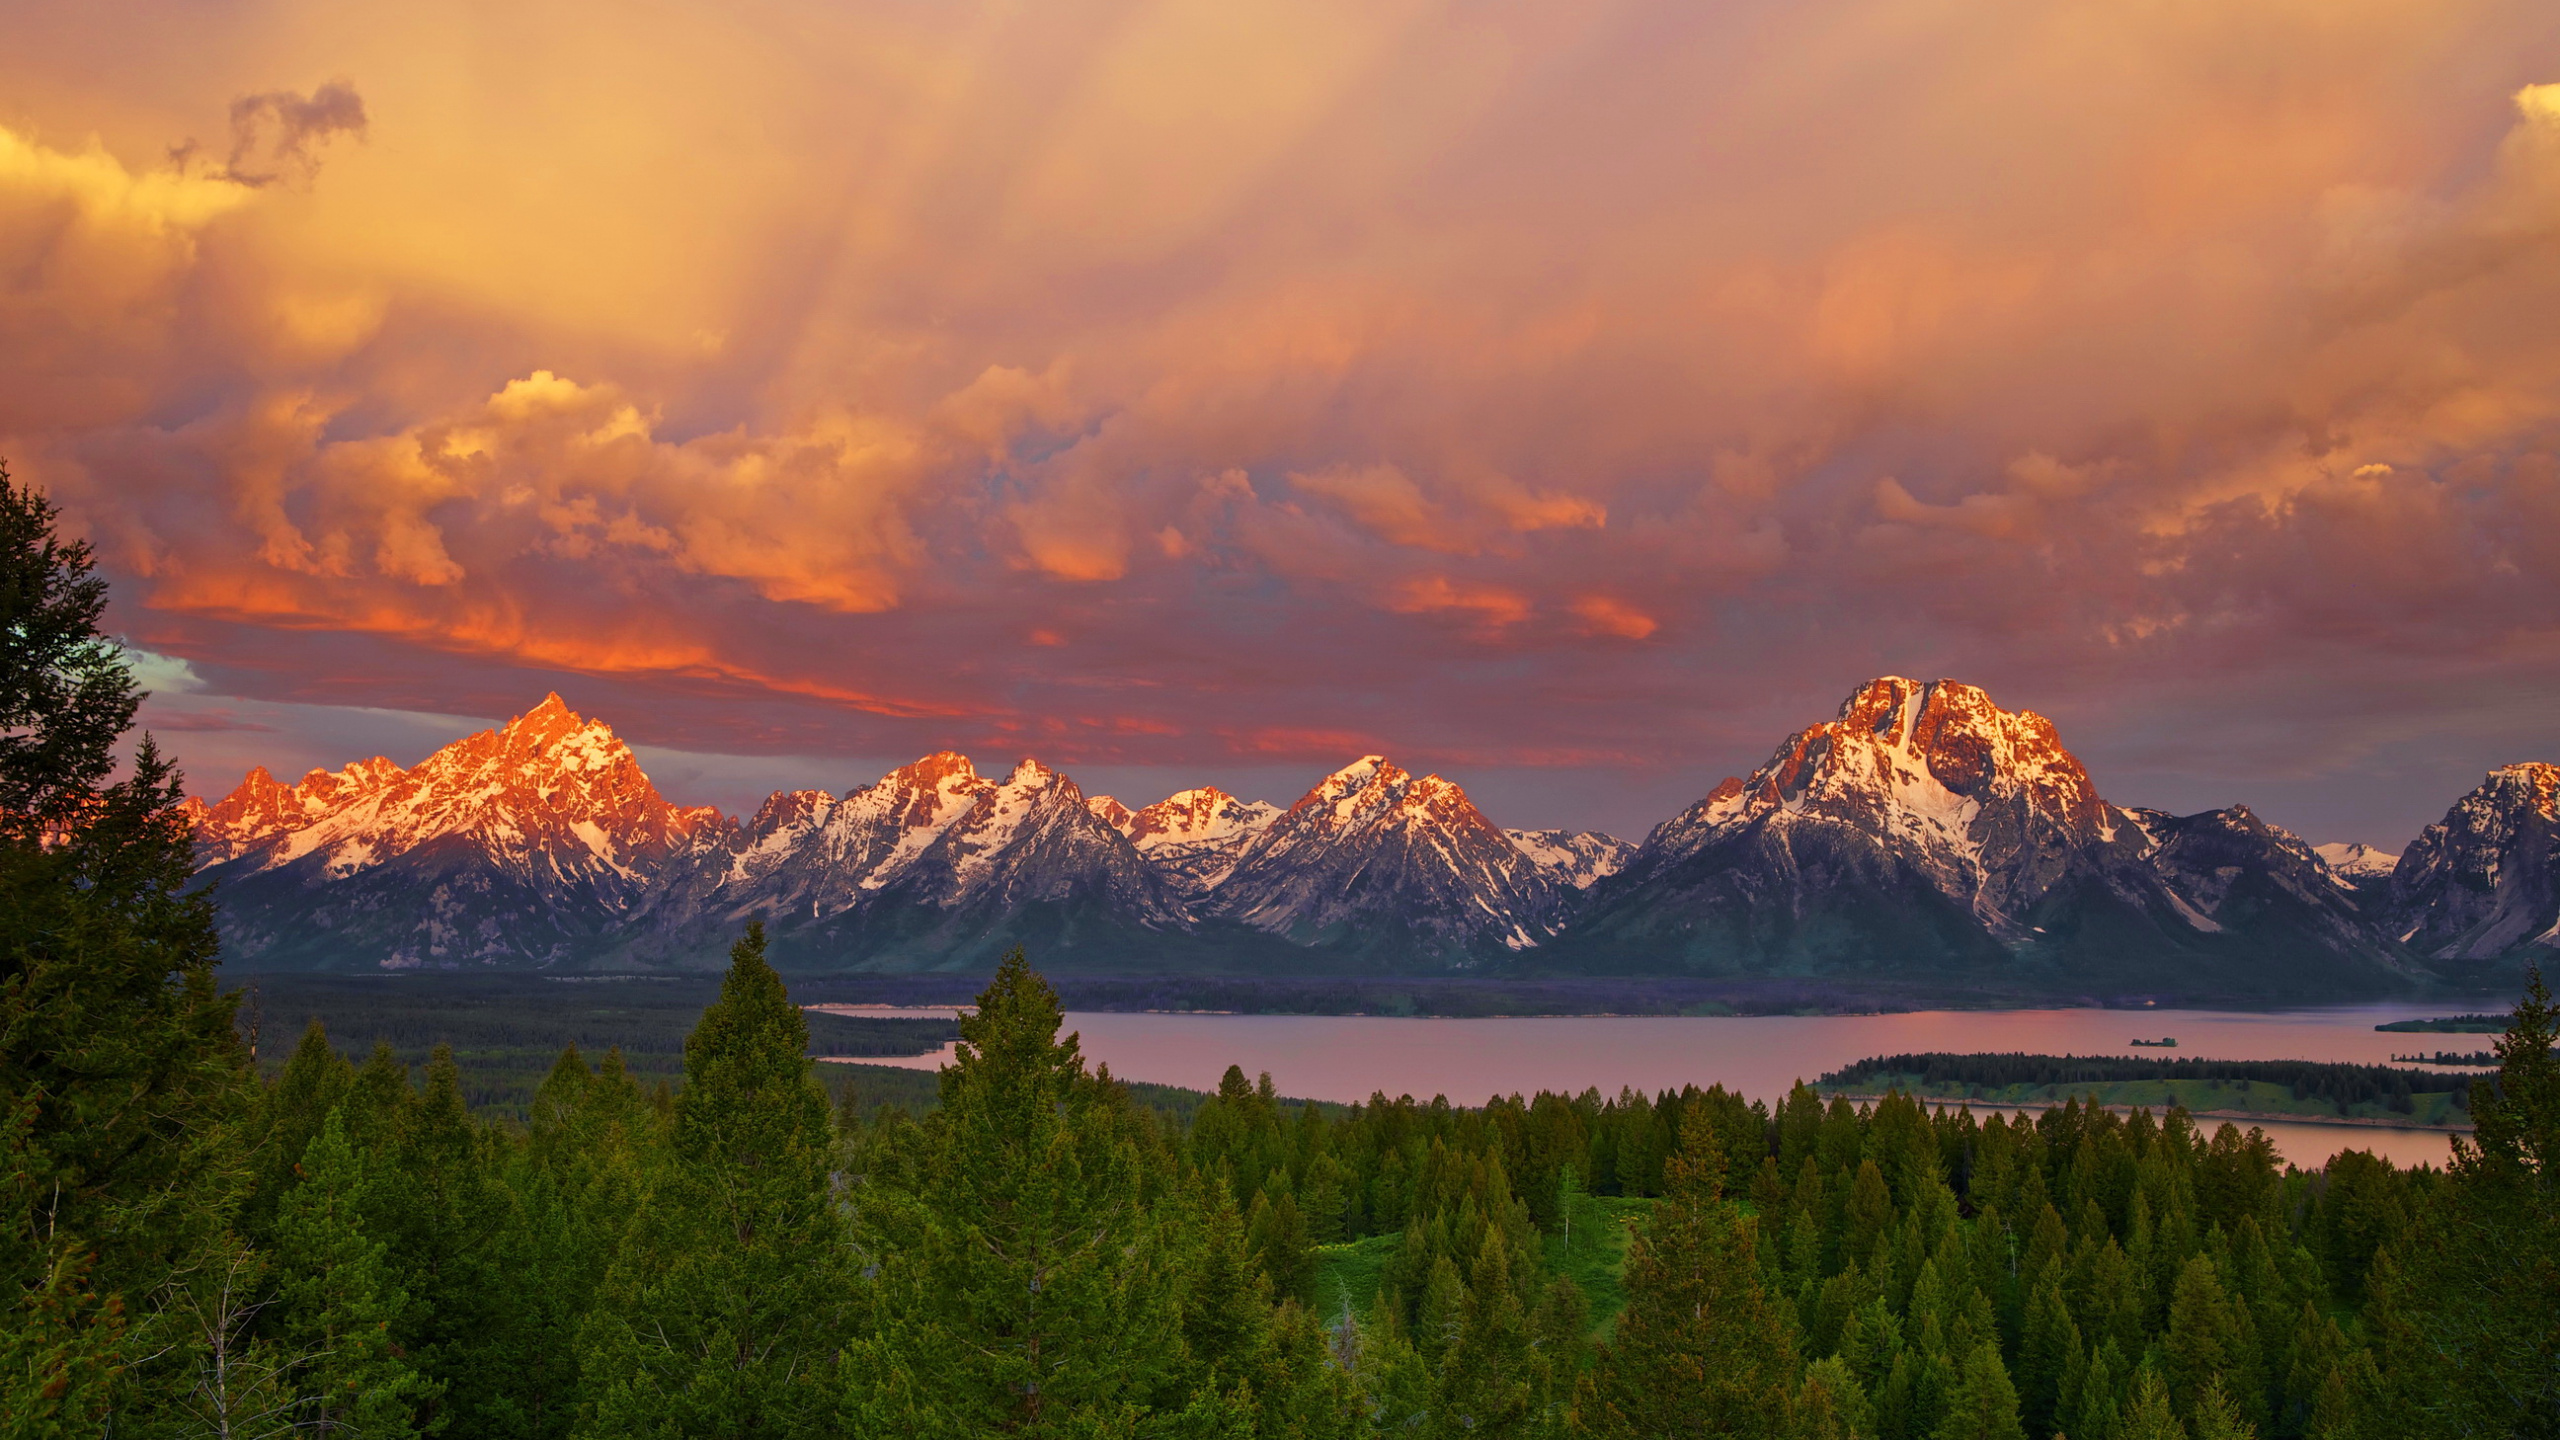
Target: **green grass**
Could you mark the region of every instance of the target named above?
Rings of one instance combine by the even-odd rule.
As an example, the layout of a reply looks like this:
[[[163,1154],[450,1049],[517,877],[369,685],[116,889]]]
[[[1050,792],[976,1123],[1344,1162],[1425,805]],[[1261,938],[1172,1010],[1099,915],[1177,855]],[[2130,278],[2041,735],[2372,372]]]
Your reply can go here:
[[[1381,1272],[1403,1241],[1401,1234],[1384,1234],[1349,1242],[1317,1247],[1317,1314],[1329,1322],[1339,1317],[1346,1305],[1364,1324],[1369,1320],[1378,1294]]]
[[[1653,1204],[1651,1200],[1613,1197],[1584,1197],[1574,1218],[1569,1245],[1564,1234],[1544,1235],[1544,1259],[1551,1273],[1564,1274],[1581,1287],[1589,1303],[1594,1338],[1605,1338],[1626,1301],[1621,1278],[1631,1223],[1641,1218]],[[1377,1298],[1383,1269],[1402,1243],[1402,1234],[1385,1234],[1317,1248],[1317,1313],[1328,1321],[1338,1317],[1346,1305],[1366,1324]]]
[[[1654,1201],[1640,1198],[1590,1196],[1580,1202],[1569,1233],[1546,1236],[1545,1258],[1550,1270],[1573,1279],[1589,1301],[1593,1338],[1606,1338],[1625,1303],[1622,1275],[1631,1229],[1649,1211]]]

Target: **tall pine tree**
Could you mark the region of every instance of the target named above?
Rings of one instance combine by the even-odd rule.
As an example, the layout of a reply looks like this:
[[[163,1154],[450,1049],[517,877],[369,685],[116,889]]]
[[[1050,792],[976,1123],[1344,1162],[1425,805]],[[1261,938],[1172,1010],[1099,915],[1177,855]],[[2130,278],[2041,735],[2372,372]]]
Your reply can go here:
[[[921,1125],[912,1165],[871,1179],[855,1191],[864,1259],[875,1271],[879,1334],[848,1367],[851,1425],[858,1431],[940,1437],[1154,1432],[1176,1423],[1205,1367],[1193,1367],[1185,1352],[1181,1306],[1185,1267],[1162,1184],[1151,1176],[1141,1125],[1116,1083],[1087,1072],[1074,1037],[1058,1038],[1062,1015],[1055,995],[1018,950],[1008,955],[962,1028],[955,1061],[941,1073],[940,1106]],[[1232,1280],[1204,1299],[1219,1307],[1234,1304]],[[1214,1410],[1220,1393],[1207,1388],[1198,1402]],[[1232,1333],[1232,1323],[1212,1320],[1205,1332]]]
[[[829,1195],[831,1133],[826,1096],[809,1070],[806,1020],[766,961],[760,924],[735,945],[719,998],[706,1011],[685,1044],[685,1085],[676,1098],[672,1142],[580,1337],[581,1365],[588,1396],[578,1433],[598,1437],[779,1437],[824,1434],[832,1423],[836,1355],[849,1301],[840,1221]]]

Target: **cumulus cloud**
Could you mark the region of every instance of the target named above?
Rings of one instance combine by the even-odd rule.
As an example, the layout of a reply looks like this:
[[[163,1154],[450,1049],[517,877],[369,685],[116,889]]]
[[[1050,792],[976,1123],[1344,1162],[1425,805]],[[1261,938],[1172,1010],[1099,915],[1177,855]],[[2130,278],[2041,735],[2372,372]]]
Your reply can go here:
[[[1817,14],[1768,0],[1707,9],[1636,0],[1494,12],[1435,1],[1278,7],[1191,0],[1076,0],[996,21],[962,7],[784,4],[782,25],[696,4],[629,15],[543,0],[496,34],[421,6],[367,13],[263,0],[246,26],[363,83],[273,90],[282,50],[212,47],[183,7],[133,0],[121,18],[26,36],[0,77],[115,76],[35,89],[0,158],[0,446],[101,541],[141,637],[191,659],[215,689],[491,714],[563,672],[627,698],[668,746],[877,754],[975,741],[1110,764],[1385,746],[1429,763],[1641,765],[1713,753],[1736,767],[1873,670],[1961,673],[2064,719],[2102,759],[2139,704],[2292,716],[2294,752],[2340,766],[2414,723],[2334,701],[2416,676],[2463,706],[2550,646],[2560,433],[2560,16],[2526,0],[2172,7],[1861,0]],[[237,97],[224,163],[147,161]],[[2559,697],[2528,687],[2507,734]]]

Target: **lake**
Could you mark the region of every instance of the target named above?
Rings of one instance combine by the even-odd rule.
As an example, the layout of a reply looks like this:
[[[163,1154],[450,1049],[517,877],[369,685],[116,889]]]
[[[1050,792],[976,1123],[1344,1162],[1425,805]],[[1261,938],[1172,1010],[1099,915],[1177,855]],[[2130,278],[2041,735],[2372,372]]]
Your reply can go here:
[[[1634,1087],[1650,1092],[1714,1083],[1774,1103],[1794,1084],[1870,1056],[1932,1050],[2387,1063],[2393,1053],[2485,1049],[2491,1037],[2377,1033],[2374,1024],[2432,1012],[2399,1005],[2266,1013],[2083,1009],[1794,1017],[1560,1017],[1480,1019],[1074,1012],[1066,1018],[1087,1056],[1127,1079],[1212,1090],[1230,1063],[1252,1075],[1267,1072],[1284,1095],[1344,1102],[1365,1101],[1375,1092],[1473,1104],[1498,1094]],[[2403,1165],[2446,1162],[2450,1143],[2442,1132],[2270,1122],[2263,1126],[2290,1162],[2315,1167],[2343,1148],[2369,1149]],[[864,1062],[933,1070],[951,1058],[949,1048],[935,1054]],[[2176,1038],[2175,1050],[2132,1049],[2130,1039]]]

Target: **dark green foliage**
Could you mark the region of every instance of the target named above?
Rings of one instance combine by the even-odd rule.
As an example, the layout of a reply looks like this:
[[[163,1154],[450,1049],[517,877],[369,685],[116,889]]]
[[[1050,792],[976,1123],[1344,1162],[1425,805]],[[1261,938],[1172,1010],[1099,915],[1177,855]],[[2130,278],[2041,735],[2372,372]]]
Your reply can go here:
[[[417,1305],[395,1278],[399,1271],[365,1220],[376,1178],[348,1141],[341,1114],[333,1110],[298,1164],[300,1181],[279,1205],[274,1242],[274,1342],[286,1354],[298,1422],[310,1428],[401,1440],[420,1433],[418,1418],[438,1392],[400,1342],[413,1320]]]
[[[232,1035],[232,1004],[213,984],[215,939],[206,904],[184,894],[192,859],[176,773],[144,737],[123,780],[112,780],[117,744],[139,700],[119,651],[95,629],[106,595],[85,545],[57,540],[50,503],[0,473],[0,1309],[0,1413],[24,1433],[77,1433],[114,1405],[161,1393],[184,1369],[171,1281],[220,1251],[242,1153],[231,1124],[245,1095],[243,1055]]]
[[[1628,1304],[1609,1343],[1600,1351],[1577,1411],[1582,1429],[1599,1436],[1648,1436],[1689,1432],[1742,1436],[1785,1436],[1791,1431],[1802,1374],[1791,1325],[1784,1309],[1763,1293],[1756,1251],[1756,1224],[1719,1200],[1726,1161],[1704,1102],[1694,1101],[1683,1111],[1683,1144],[1666,1168],[1666,1193],[1630,1250],[1627,1265]]]
[[[2501,1066],[2495,1077],[2475,1082],[2472,1103],[2479,1129],[2473,1142],[2456,1141],[2452,1171],[2406,1248],[2413,1271],[2404,1281],[2388,1247],[2368,1280],[2376,1307],[2411,1351],[2410,1370],[2464,1376],[2468,1383],[2439,1389],[2392,1386],[2386,1372],[2374,1405],[2409,1434],[2560,1436],[2560,1052],[2560,1015],[2537,968],[2495,1051]]]
[[[315,1039],[288,1062],[253,1123],[293,1135],[334,1095],[349,1142],[406,1202],[394,1216],[358,1208],[403,1308],[390,1327],[419,1376],[409,1423],[501,1437],[628,1433],[1436,1436],[1710,1433],[1876,1440],[2383,1435],[2414,1440],[2458,1431],[2464,1335],[2530,1376],[2536,1309],[2457,1310],[2445,1247],[2464,1180],[2353,1155],[2318,1173],[2285,1172],[2261,1135],[2070,1104],[2030,1122],[1933,1109],[1897,1094],[1861,1108],[1792,1094],[1773,1114],[1720,1091],[1308,1107],[1237,1071],[1186,1109],[1154,1110],[1083,1061],[1044,982],[1011,960],[965,1026],[960,1063],[940,1075],[857,1070],[854,1101],[832,1107],[813,1086],[785,994],[746,946],[696,1037],[685,1088],[654,1103],[619,1062],[562,1054],[512,1127],[471,1123],[454,1066],[431,1064],[419,1089],[387,1051],[351,1072]],[[2534,1048],[2523,1039],[2512,1087],[2484,1096],[2506,1179],[2463,1204],[2531,1199]],[[1625,1303],[1592,1331],[1600,1285]],[[1595,1274],[1590,1257],[1624,1253],[1623,1273]]]
[[[578,1338],[579,1359],[586,1395],[577,1433],[600,1436],[734,1436],[822,1434],[834,1410],[833,1367],[849,1307],[849,1286],[827,1179],[833,1139],[826,1100],[809,1071],[803,1016],[765,960],[761,926],[737,944],[721,993],[686,1044],[686,1085],[677,1097],[666,1162],[655,1169]]]
[[[848,1403],[861,1424],[938,1435],[1081,1433],[1111,1422],[1163,1421],[1197,1398],[1185,1393],[1179,1215],[1150,1160],[1159,1143],[1151,1123],[1106,1075],[1087,1072],[1072,1036],[1059,1039],[1060,1012],[1053,994],[1017,952],[1008,956],[963,1029],[958,1060],[942,1074],[941,1106],[912,1135],[913,1159],[897,1171],[870,1174],[854,1196],[856,1245],[874,1279],[878,1332],[848,1368]]]
[[[271,973],[240,977],[251,1006],[271,1026],[317,1022],[343,1054],[359,1058],[380,1042],[410,1065],[424,1064],[437,1045],[449,1046],[461,1067],[464,1098],[476,1112],[520,1120],[564,1045],[599,1055],[610,1046],[622,1050],[625,1067],[653,1081],[682,1074],[685,1039],[720,992],[717,978],[689,976],[565,976],[416,973],[369,975]],[[923,1055],[957,1037],[956,1023],[949,1017],[848,1016],[807,1011],[812,1055],[861,1057]],[[929,1093],[931,1075],[915,1077]]]
[[[0,463],[0,828],[21,841],[85,826],[99,807],[114,765],[114,747],[131,723],[141,698],[119,649],[97,629],[108,598],[105,580],[94,574],[94,555],[86,541],[66,541],[55,535],[56,509],[44,496],[12,480]]]

